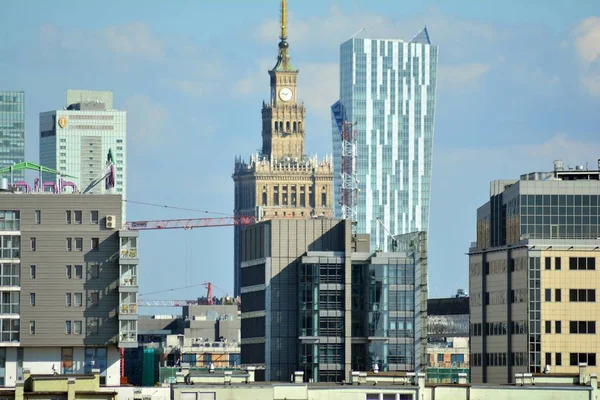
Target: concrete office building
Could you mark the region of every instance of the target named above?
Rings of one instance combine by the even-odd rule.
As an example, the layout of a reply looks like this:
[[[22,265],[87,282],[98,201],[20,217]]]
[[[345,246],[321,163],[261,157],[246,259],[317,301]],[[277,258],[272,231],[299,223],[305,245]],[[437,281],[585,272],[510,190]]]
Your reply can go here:
[[[477,240],[469,250],[471,357],[471,378],[473,382],[507,383],[519,372],[542,372],[548,365],[551,372],[569,373],[576,372],[580,363],[587,363],[591,372],[597,373],[600,344],[597,339],[596,325],[600,311],[596,298],[600,283],[596,267],[599,255],[600,171],[574,167],[565,168],[561,161],[555,161],[554,171],[521,175],[520,180],[498,180],[490,184],[490,200],[477,210]]]
[[[116,172],[114,189],[108,189],[103,185],[97,185],[90,193],[102,194],[111,193],[126,196],[127,150],[127,130],[126,111],[113,109],[113,91],[68,90],[65,109],[40,113],[40,164],[72,177],[67,179],[74,182],[80,191],[84,191],[89,184],[107,173],[107,156],[111,151]],[[43,180],[58,183],[60,177],[44,173]],[[126,208],[124,203],[122,207],[122,217],[125,221]]]
[[[25,96],[23,91],[0,91],[0,168],[7,167],[25,161]],[[24,175],[23,171],[14,171],[12,178],[16,181],[24,180]],[[0,175],[0,177],[11,178],[10,174]]]
[[[424,369],[426,344],[427,268],[425,246],[409,252],[369,252],[369,235],[352,235],[350,220],[311,219],[307,220],[270,220],[246,227],[242,232],[242,366],[256,366],[258,380],[287,381],[296,370],[304,371],[306,381],[322,382],[347,380],[351,370],[412,371]]]
[[[251,155],[250,159],[246,161],[236,156],[233,178],[235,186],[234,216],[238,217],[249,216],[259,219],[276,218],[308,218],[315,216],[333,217],[333,163],[330,155],[320,160],[316,156],[310,156],[305,149],[306,123],[306,109],[304,103],[300,101],[298,93],[299,82],[298,78],[299,72],[292,64],[287,39],[286,1],[282,0],[281,32],[276,65],[269,71],[270,81],[270,100],[262,103],[262,147],[259,153]],[[234,226],[234,296],[240,296],[241,281],[240,270],[241,256],[240,252],[241,226]]]
[[[138,265],[137,244],[138,232],[120,230],[122,197],[118,195],[85,195],[75,194],[13,193],[10,189],[0,191],[1,280],[0,307],[0,385],[14,387],[17,380],[23,379],[23,372],[26,368],[34,374],[75,374],[90,373],[93,367],[100,370],[100,383],[108,385],[120,385],[120,348],[137,347],[137,269]]]
[[[437,64],[438,47],[431,44],[426,27],[410,41],[352,38],[340,46],[340,100],[332,106],[334,162],[335,216],[341,218],[340,192],[342,164],[341,130],[344,121],[354,123],[356,134],[356,176],[358,187],[356,212],[357,232],[370,234],[372,249],[390,250],[389,237],[377,219],[379,218],[393,235],[428,230],[431,185]]]

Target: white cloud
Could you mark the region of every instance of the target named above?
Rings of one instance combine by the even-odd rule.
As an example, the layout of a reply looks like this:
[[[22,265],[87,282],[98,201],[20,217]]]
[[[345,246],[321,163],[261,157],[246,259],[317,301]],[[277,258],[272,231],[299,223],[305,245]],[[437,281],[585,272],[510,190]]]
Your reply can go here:
[[[66,31],[53,24],[43,25],[40,29],[40,34],[43,46],[56,46],[63,50],[72,51],[89,50],[101,52],[108,51],[116,55],[127,56],[157,61],[165,59],[165,48],[164,41],[157,35],[153,33],[148,25],[140,22],[135,22],[127,24],[112,26],[99,30],[74,30]]]
[[[196,81],[181,79],[175,79],[169,78],[167,79],[163,79],[161,82],[164,86],[190,96],[193,97],[200,97],[209,93],[211,89],[208,86]]]
[[[477,86],[481,79],[490,69],[490,65],[482,63],[463,63],[465,64],[445,65],[440,65],[438,71],[438,81],[440,89],[459,89],[463,90],[468,89],[472,89]]]
[[[149,26],[143,23],[137,22],[123,25],[108,27],[101,31],[100,37],[109,50],[117,54],[122,54],[142,57],[154,60],[161,60],[164,56],[164,44],[162,40],[150,30]]]
[[[600,55],[600,18],[593,16],[594,17],[589,17],[580,22],[574,31],[574,35],[576,36],[575,45],[578,55],[581,61],[587,64],[594,62]]]
[[[166,134],[165,129],[167,125],[168,113],[166,109],[159,104],[152,102],[147,96],[137,94],[130,97],[125,100],[125,109],[128,115],[128,136],[132,145],[131,148],[134,151],[142,147],[151,147],[157,144]]]
[[[562,159],[567,164],[580,165],[586,162],[596,163],[598,156],[597,150],[600,146],[600,142],[584,142],[570,138],[566,133],[557,133],[544,143],[536,144],[517,144],[506,146],[475,147],[466,149],[455,149],[449,148],[437,150],[436,157],[440,164],[460,166],[469,165],[476,165],[478,169],[487,167],[502,166],[508,171],[513,171],[516,167],[522,170],[518,173],[524,173],[523,168],[536,168],[540,170],[551,169],[553,160]],[[520,160],[517,164],[514,160]]]
[[[575,44],[574,44],[580,64],[581,73],[580,80],[582,87],[589,93],[596,96],[600,96],[600,18],[594,16],[587,18],[580,22],[573,32]]]

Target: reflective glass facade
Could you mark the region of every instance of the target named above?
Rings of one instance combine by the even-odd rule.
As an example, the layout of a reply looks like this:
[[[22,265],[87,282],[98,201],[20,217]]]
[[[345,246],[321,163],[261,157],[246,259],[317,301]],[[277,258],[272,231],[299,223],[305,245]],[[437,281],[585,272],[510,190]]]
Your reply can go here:
[[[388,250],[390,239],[376,219],[380,218],[393,235],[428,230],[434,127],[434,114],[438,47],[430,44],[426,28],[408,43],[398,40],[351,39],[341,45],[340,66],[340,100],[332,108],[333,150],[340,148],[341,121],[345,120],[356,123],[357,141],[357,177],[359,186],[357,212],[357,233],[370,233],[372,249]],[[339,181],[336,181],[336,217],[341,217]],[[341,170],[341,157],[334,157],[336,178]]]
[[[2,168],[25,161],[25,96],[23,91],[0,91],[0,168]],[[13,173],[13,181],[24,180],[24,171],[17,171]],[[8,178],[10,183],[10,174],[6,174],[1,176]]]

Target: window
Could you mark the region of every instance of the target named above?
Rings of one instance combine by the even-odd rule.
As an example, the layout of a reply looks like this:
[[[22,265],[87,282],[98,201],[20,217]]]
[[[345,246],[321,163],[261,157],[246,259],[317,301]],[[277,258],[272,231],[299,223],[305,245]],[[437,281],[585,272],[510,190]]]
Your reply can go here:
[[[594,353],[570,353],[570,365],[573,366],[578,366],[580,362],[581,363],[587,363],[588,366],[596,366],[596,354]]]
[[[98,305],[99,301],[99,292],[92,292],[90,295],[90,306],[94,307]]]
[[[0,257],[6,259],[11,259],[20,258],[21,238],[20,236],[5,235],[5,236],[0,237],[0,246],[1,248]]]
[[[555,321],[555,332],[556,334],[560,334],[562,333],[561,330],[561,321]]]
[[[551,321],[545,321],[545,333],[549,334],[550,332],[551,334]]]
[[[65,333],[68,335],[72,334],[72,325],[71,321],[66,321],[65,328]]]
[[[555,257],[555,270],[561,270],[561,257]],[[561,353],[556,353],[559,354]]]
[[[74,293],[74,306],[77,307],[81,307],[82,305],[82,293]]]
[[[555,289],[555,301],[557,302],[561,302],[561,289]]]
[[[94,251],[99,251],[99,238],[92,238],[91,241],[91,250]]]
[[[545,269],[547,270],[551,270],[551,257],[545,257]],[[545,353],[548,354],[550,353]]]
[[[569,270],[595,270],[595,257],[569,257]]]
[[[442,354],[438,354],[437,359],[438,362],[440,363],[444,362],[444,355]]]
[[[5,231],[16,231],[20,230],[20,211],[12,211],[0,210],[0,230]]]
[[[71,307],[72,305],[72,297],[71,293],[66,293],[66,305],[67,307]]]
[[[66,213],[66,224],[71,224],[72,222],[71,211],[67,210]]]
[[[36,239],[37,238],[33,237],[31,238],[30,239],[30,249],[32,252],[36,251]]]
[[[20,263],[4,263],[0,265],[0,286],[20,286],[20,277],[21,273],[20,268]]]
[[[31,306],[35,306],[36,300],[36,294],[34,293],[30,293],[30,304]]]
[[[75,238],[75,251],[82,251],[83,249],[83,238]]]
[[[36,210],[35,213],[35,224],[41,224],[41,210]]]
[[[545,365],[552,365],[552,353],[545,353]]]
[[[73,324],[74,330],[74,334],[77,335],[81,335],[82,333],[82,321],[74,321],[74,326]]]
[[[595,289],[569,289],[569,302],[595,302]]]
[[[33,335],[35,334],[35,321],[30,321],[29,326],[30,334]]]
[[[562,354],[560,353],[555,353],[555,365],[557,366],[561,366],[562,364]]]
[[[30,279],[36,279],[36,265],[30,265]]]
[[[75,279],[81,279],[83,278],[82,269],[82,265],[76,265],[74,266],[75,274]]]
[[[99,322],[98,318],[94,318],[96,317],[92,318],[88,318],[87,333],[90,334],[97,334],[98,332]]]
[[[82,211],[80,210],[76,210],[78,211],[74,211],[74,219],[75,224],[81,224],[82,222]]]
[[[61,360],[62,374],[73,374],[73,348],[72,347],[68,348],[61,348]],[[71,334],[70,325],[70,321],[67,321],[67,324],[69,327],[67,334]]]
[[[99,220],[99,216],[98,211],[93,210],[91,211],[90,212],[90,220],[91,224],[98,224]]]
[[[72,238],[66,238],[66,251],[70,252],[71,250],[72,252]]]
[[[596,334],[596,321],[570,321],[569,325],[569,329],[571,334]]]
[[[546,302],[550,302],[551,300],[551,289],[545,289],[545,300]]]
[[[72,267],[71,265],[67,265],[66,268],[66,279],[72,279]]]
[[[99,278],[99,272],[100,266],[97,264],[95,264],[91,266],[91,277],[92,279],[96,279]]]

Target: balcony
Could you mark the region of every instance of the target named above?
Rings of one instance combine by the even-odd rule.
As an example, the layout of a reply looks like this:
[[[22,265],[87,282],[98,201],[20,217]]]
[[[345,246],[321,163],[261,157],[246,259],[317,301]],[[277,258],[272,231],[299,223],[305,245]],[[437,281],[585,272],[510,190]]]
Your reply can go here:
[[[137,314],[137,304],[135,303],[126,303],[120,305],[120,314],[123,314],[128,315]]]
[[[122,248],[120,251],[120,259],[129,260],[134,260],[138,259],[138,250],[136,249],[132,249]]]
[[[123,348],[136,348],[138,347],[137,336],[137,332],[135,331],[121,331],[119,334],[118,347]]]
[[[120,286],[136,287],[138,286],[137,277],[135,276],[125,276],[120,278]]]

